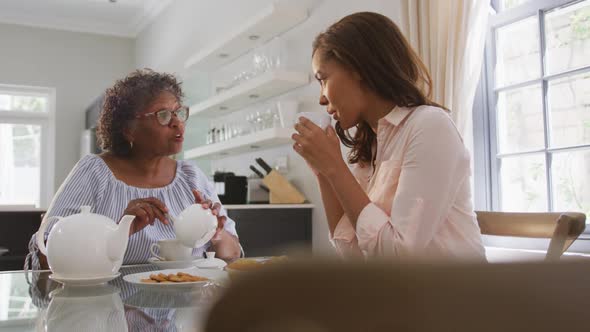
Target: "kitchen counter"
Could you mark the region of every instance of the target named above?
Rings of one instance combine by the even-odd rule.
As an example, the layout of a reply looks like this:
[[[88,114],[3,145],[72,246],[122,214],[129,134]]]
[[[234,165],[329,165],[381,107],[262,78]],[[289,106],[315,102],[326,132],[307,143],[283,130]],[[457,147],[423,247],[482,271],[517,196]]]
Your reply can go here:
[[[306,209],[306,208],[310,209],[314,208],[314,204],[228,204],[223,207],[228,210],[245,209]]]
[[[236,221],[236,229],[240,237],[240,241],[247,256],[262,256],[285,255],[295,248],[300,252],[311,252],[312,232],[312,204],[255,204],[251,205],[225,205],[229,217]]]

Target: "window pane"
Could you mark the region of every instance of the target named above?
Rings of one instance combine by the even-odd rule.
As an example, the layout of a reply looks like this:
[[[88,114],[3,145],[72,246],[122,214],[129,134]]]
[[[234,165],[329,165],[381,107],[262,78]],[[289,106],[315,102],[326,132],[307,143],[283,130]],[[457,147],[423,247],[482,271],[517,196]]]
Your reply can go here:
[[[566,77],[551,81],[549,81],[549,100],[551,139],[551,146],[570,146],[575,145],[590,144],[590,72]]]
[[[8,94],[4,94],[0,93],[0,111],[16,111],[39,112],[47,112],[47,98],[39,96],[14,95]]]
[[[552,74],[568,70],[590,65],[590,1],[584,1],[577,4],[562,8],[557,9],[547,13],[545,17],[546,51],[546,69],[547,73]]]
[[[540,65],[538,19],[535,16],[497,29],[496,38],[496,87],[504,86],[533,79],[540,77]]]
[[[9,205],[32,204],[39,206],[40,192],[40,153],[41,126],[37,125],[9,124],[0,124],[0,157],[0,180],[0,205]]]
[[[542,102],[542,89],[540,83],[522,88],[504,91],[498,94],[497,119],[499,153],[506,153],[528,151],[540,149],[544,148],[544,132]]]
[[[10,95],[6,95],[0,94],[0,111],[5,110],[3,111],[10,110],[11,106],[11,97]]]
[[[531,155],[503,158],[501,161],[500,176],[501,192],[501,207],[502,211],[520,212],[546,211],[547,207],[546,167],[544,154]]]
[[[500,11],[509,9],[514,8],[523,4],[531,0],[501,0],[500,3]]]
[[[582,212],[590,217],[590,150],[582,150],[580,151],[574,151],[557,153],[553,154],[552,167],[553,202],[555,211],[567,211]]]

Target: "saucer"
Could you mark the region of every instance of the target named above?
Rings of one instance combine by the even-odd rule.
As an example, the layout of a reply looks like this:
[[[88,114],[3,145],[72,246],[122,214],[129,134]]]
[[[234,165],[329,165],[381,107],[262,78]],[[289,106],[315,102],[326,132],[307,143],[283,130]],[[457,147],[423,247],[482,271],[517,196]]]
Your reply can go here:
[[[119,272],[112,275],[96,277],[84,278],[76,278],[64,277],[53,274],[49,275],[49,278],[53,280],[61,283],[67,286],[91,286],[103,284],[116,278],[120,276]]]
[[[212,258],[214,257],[210,258],[206,258],[198,259],[194,261],[196,267],[202,269],[223,269],[227,264],[226,262],[218,258]]]
[[[156,266],[161,269],[177,269],[184,268],[193,267],[195,266],[195,262],[200,259],[195,259],[179,261],[162,261],[155,257],[149,257],[148,262]]]

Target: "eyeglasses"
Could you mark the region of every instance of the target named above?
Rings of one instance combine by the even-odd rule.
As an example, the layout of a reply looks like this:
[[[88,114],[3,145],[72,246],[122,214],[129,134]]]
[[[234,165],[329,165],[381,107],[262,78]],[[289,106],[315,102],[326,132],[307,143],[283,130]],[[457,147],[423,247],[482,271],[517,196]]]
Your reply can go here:
[[[172,119],[173,113],[177,118],[182,123],[186,122],[189,116],[189,111],[188,107],[184,106],[173,111],[171,110],[162,110],[149,113],[136,115],[136,118],[141,118],[151,116],[156,116],[157,121],[162,125],[168,125]]]

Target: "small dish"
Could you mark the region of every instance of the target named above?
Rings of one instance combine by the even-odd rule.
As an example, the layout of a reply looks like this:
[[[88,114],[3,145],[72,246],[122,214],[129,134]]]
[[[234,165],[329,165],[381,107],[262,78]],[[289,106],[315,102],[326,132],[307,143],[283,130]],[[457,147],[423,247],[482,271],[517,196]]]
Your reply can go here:
[[[227,264],[226,262],[218,258],[215,258],[215,252],[206,252],[206,254],[207,258],[199,259],[194,261],[195,266],[201,269],[223,269]]]
[[[196,266],[195,263],[202,259],[195,259],[179,261],[169,261],[161,260],[155,257],[150,257],[148,260],[149,263],[154,265],[161,269],[175,269],[188,268]]]

